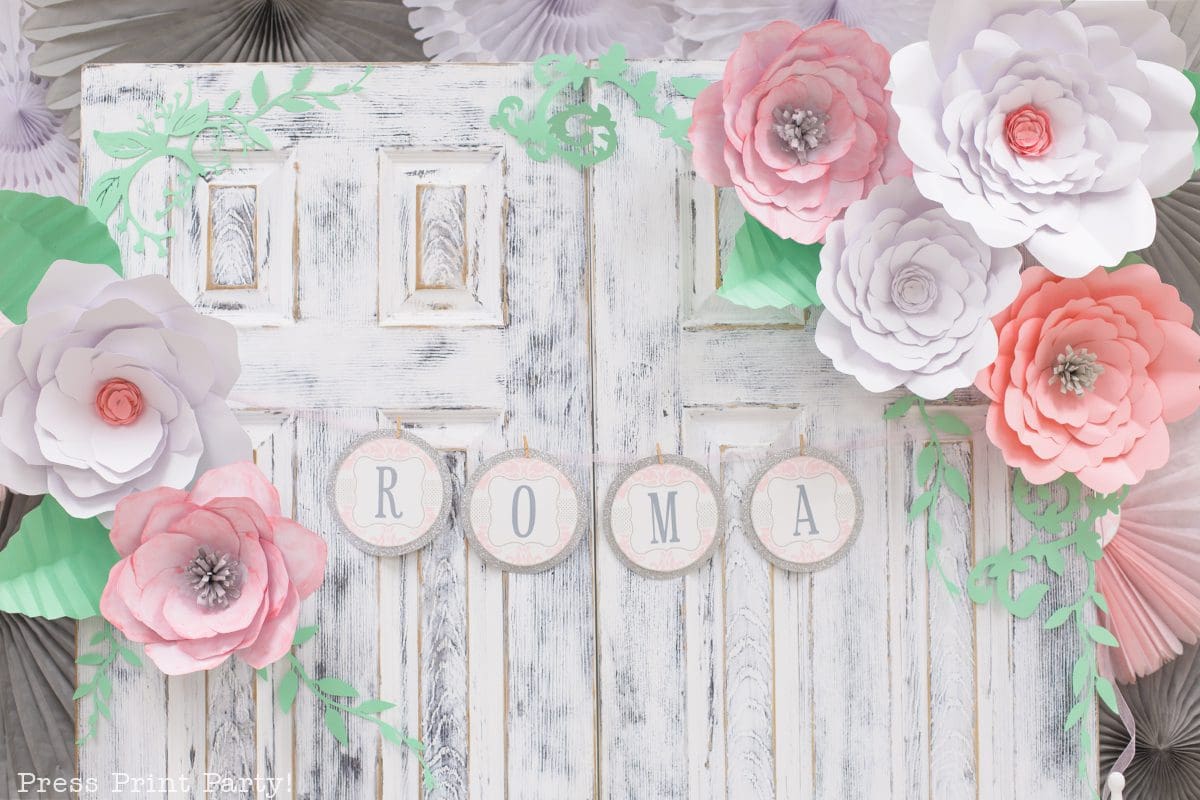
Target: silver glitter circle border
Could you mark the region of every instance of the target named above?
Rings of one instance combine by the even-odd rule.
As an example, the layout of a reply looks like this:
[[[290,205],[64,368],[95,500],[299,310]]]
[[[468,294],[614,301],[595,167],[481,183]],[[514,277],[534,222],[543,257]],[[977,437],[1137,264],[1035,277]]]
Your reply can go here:
[[[856,476],[841,461],[824,451],[805,447],[793,449],[772,455],[763,467],[756,472],[754,477],[747,487],[748,491],[743,503],[741,519],[744,534],[761,556],[775,565],[790,572],[809,573],[820,571],[846,557],[859,538],[865,515],[861,488]],[[757,535],[753,522],[753,497],[758,485],[768,472],[780,463],[794,458],[807,456],[821,460],[836,468],[848,479],[856,504],[856,518],[851,535],[837,552],[818,561],[809,563],[800,563],[784,559],[771,552]]]
[[[653,579],[668,579],[688,574],[698,569],[712,558],[719,546],[724,545],[728,518],[724,496],[718,483],[710,471],[698,462],[675,454],[651,455],[621,468],[607,492],[603,512],[603,526],[606,539],[626,567],[637,574]],[[702,479],[711,490],[717,504],[718,517],[716,534],[708,547],[688,566],[669,571],[657,571],[648,569],[633,562],[618,545],[612,529],[612,507],[618,490],[633,474],[647,466],[654,465],[661,462],[685,467]]]
[[[486,563],[507,572],[532,574],[548,571],[562,562],[581,544],[591,518],[591,501],[582,493],[576,479],[559,460],[543,451],[521,447],[503,451],[481,463],[471,474],[465,494],[465,503],[463,517],[463,527],[473,551]],[[546,462],[560,472],[567,480],[575,495],[577,504],[577,523],[570,539],[560,552],[548,560],[529,566],[511,564],[499,558],[484,547],[474,530],[471,518],[472,499],[479,482],[486,473],[504,461],[526,457]]]
[[[423,439],[406,430],[394,431],[379,431],[357,438],[342,450],[328,479],[326,491],[326,498],[340,532],[358,549],[372,555],[386,557],[398,557],[422,549],[435,538],[448,530],[453,491],[453,479],[446,464],[444,455]],[[426,453],[436,466],[443,485],[443,497],[441,507],[434,522],[427,531],[418,538],[402,546],[384,547],[368,543],[348,528],[337,507],[336,496],[337,477],[342,466],[351,454],[365,443],[378,439],[400,439],[410,442]]]

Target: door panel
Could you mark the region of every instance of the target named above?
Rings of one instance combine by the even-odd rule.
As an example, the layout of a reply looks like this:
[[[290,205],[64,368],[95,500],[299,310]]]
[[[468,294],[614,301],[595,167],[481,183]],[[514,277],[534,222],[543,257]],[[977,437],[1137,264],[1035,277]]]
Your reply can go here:
[[[230,153],[231,170],[200,184],[173,221],[178,232],[166,256],[136,252],[120,237],[129,275],[164,274],[197,306],[238,326],[244,372],[232,398],[286,507],[331,545],[326,583],[302,610],[302,624],[320,624],[320,639],[300,651],[307,671],[347,678],[364,692],[398,703],[386,718],[425,740],[443,798],[538,800],[927,798],[938,800],[1087,797],[1074,775],[1074,742],[1061,733],[1073,639],[951,597],[925,567],[924,525],[906,521],[924,431],[913,420],[883,421],[885,403],[835,371],[813,345],[811,314],[734,307],[715,293],[742,214],[732,193],[705,185],[679,150],[610,87],[590,91],[617,119],[619,155],[584,173],[559,162],[537,163],[487,121],[504,96],[538,97],[529,66],[409,65],[380,67],[345,109],[265,118],[275,152]],[[503,574],[470,552],[456,516],[450,532],[418,553],[395,559],[366,555],[339,534],[324,497],[333,463],[355,437],[400,423],[443,451],[456,483],[456,512],[467,477],[483,459],[523,442],[559,456],[601,517],[600,501],[621,466],[662,448],[700,460],[721,480],[730,521],[725,546],[696,573],[662,582],[635,575],[595,535],[547,574]],[[316,706],[302,698],[289,716],[274,707],[274,688],[238,662],[206,674],[166,679],[152,669],[117,668],[113,686],[125,719],[79,750],[80,776],[98,778],[107,798],[111,772],[192,779],[193,790],[170,795],[200,797],[203,772],[284,780],[285,797],[423,798],[416,762],[355,720],[345,749],[324,731]],[[741,526],[745,486],[770,453],[802,444],[842,460],[861,483],[865,518],[860,538],[845,559],[811,576],[787,572],[758,557]],[[84,188],[115,163],[94,144],[93,130],[127,130],[190,78],[203,98],[250,86],[259,66],[116,66],[88,68],[84,84]],[[984,435],[979,395],[964,391],[950,402],[974,432],[948,445],[954,463],[973,478],[973,504],[943,503],[944,559],[962,584],[970,560],[1033,532],[1010,512],[1008,471]],[[155,162],[137,186],[133,201],[154,210],[177,166]],[[719,64],[644,63],[661,76],[718,76]],[[336,83],[359,74],[355,67],[324,66],[315,79]],[[264,67],[270,86],[286,85],[296,67]],[[1073,570],[1050,596],[1067,599],[1080,576]],[[91,621],[79,628],[82,649],[98,626]]]

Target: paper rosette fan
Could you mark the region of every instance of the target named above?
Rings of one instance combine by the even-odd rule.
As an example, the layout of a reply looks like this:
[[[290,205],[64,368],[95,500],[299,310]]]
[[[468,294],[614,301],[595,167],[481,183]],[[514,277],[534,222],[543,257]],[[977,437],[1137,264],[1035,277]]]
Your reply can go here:
[[[694,59],[725,59],[733,52],[745,32],[759,29],[776,20],[783,19],[808,27],[829,19],[837,19],[849,26],[864,29],[870,36],[893,52],[906,45],[926,38],[933,0],[678,0],[682,16],[677,26],[684,43],[686,57]]]
[[[78,195],[78,148],[65,136],[59,116],[47,108],[46,97],[48,82],[30,71],[30,58],[33,52],[33,44],[21,36],[21,22],[30,12],[22,0],[5,0],[0,6],[0,189],[64,196],[74,200]]]
[[[12,782],[21,771],[51,778],[70,779],[74,773],[74,739],[75,623],[70,619],[50,620],[0,613],[0,797],[27,797]],[[26,512],[36,505],[37,498],[11,496],[6,520],[0,526],[0,549],[5,545]],[[64,793],[55,793],[49,796],[69,796]]]
[[[1188,647],[1180,657],[1157,672],[1121,688],[1136,725],[1136,755],[1123,773],[1126,779],[1124,800],[1195,800],[1200,797],[1200,655],[1196,647]],[[1101,704],[1100,735],[1101,774],[1108,774],[1130,740],[1125,724]]]
[[[682,54],[671,23],[678,17],[670,0],[403,0],[413,10],[411,20],[419,38],[425,40],[425,52],[434,59],[473,62],[531,61],[550,53],[576,54],[585,59],[597,57],[617,43],[625,45],[629,56],[634,58],[677,57]]]
[[[53,80],[47,97],[51,108],[69,111],[68,132],[77,136],[81,66],[87,62],[128,63],[387,61],[424,60],[408,21],[408,10],[400,0],[30,0],[37,9],[25,26],[26,35],[39,44],[31,64],[36,72]]]
[[[1200,633],[1200,491],[1200,418],[1195,417],[1171,427],[1171,455],[1166,467],[1148,474],[1144,481],[1132,487],[1121,508],[1119,520],[1109,520],[1103,531],[1107,539],[1103,558],[1097,563],[1097,584],[1110,609],[1103,621],[1119,640],[1120,648],[1102,648],[1102,665],[1123,684],[1153,672],[1182,651],[1185,644],[1195,644]]]

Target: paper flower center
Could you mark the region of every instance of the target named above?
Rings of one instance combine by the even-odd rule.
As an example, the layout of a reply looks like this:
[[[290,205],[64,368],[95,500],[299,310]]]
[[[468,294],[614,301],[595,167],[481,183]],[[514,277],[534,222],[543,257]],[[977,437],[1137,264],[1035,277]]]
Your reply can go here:
[[[795,153],[801,164],[807,163],[812,152],[828,140],[827,122],[829,118],[827,114],[805,109],[798,109],[788,106],[781,106],[774,111],[774,130],[785,147]]]
[[[239,561],[224,553],[214,552],[205,547],[200,547],[197,556],[185,566],[185,573],[191,587],[196,593],[196,604],[204,608],[226,608],[230,602],[239,598],[243,580],[243,568]]]
[[[1105,368],[1098,360],[1096,354],[1089,353],[1085,347],[1077,351],[1068,345],[1064,353],[1059,355],[1052,369],[1050,380],[1051,387],[1057,382],[1063,395],[1069,391],[1079,396],[1092,389]]]
[[[892,283],[892,301],[904,313],[921,313],[929,309],[937,299],[938,293],[937,285],[932,275],[925,268],[909,265],[897,272]]]
[[[144,406],[143,398],[139,388],[131,382],[123,379],[115,378],[106,382],[97,393],[95,401],[96,409],[103,420],[114,427],[132,424],[141,416]]]
[[[1024,157],[1039,157],[1049,150],[1053,142],[1053,134],[1049,114],[1031,105],[1026,105],[1009,113],[1006,117],[1004,127],[1007,144],[1014,153]]]

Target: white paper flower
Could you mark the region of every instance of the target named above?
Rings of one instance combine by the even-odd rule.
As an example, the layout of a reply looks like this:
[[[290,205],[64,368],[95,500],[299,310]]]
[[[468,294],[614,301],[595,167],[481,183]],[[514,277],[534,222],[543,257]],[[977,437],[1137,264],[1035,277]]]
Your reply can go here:
[[[225,400],[240,371],[236,333],[228,323],[198,314],[161,275],[123,281],[107,267],[60,260],[53,264],[29,300],[27,322],[0,336],[0,483],[22,494],[50,494],[74,517],[98,516],[107,523],[118,500],[133,492],[160,487],[185,488],[203,470],[250,458],[251,444]]]
[[[925,38],[934,0],[766,0],[678,0],[682,16],[676,27],[684,41],[684,53],[691,59],[727,59],[735,49],[744,33],[762,28],[775,20],[786,20],[805,27],[810,27],[828,19],[838,19],[848,26],[862,28],[875,40],[893,52],[905,45]]]
[[[625,45],[629,56],[634,58],[677,57],[682,53],[671,23],[678,16],[669,0],[403,0],[413,10],[409,19],[424,43],[425,53],[434,59],[473,62],[531,61],[550,53],[575,54],[585,59],[597,58],[617,42]]]
[[[29,61],[34,47],[21,33],[21,23],[29,12],[23,0],[8,0],[0,5],[0,189],[62,196],[75,201],[78,196],[78,147],[65,135],[61,118],[46,107],[47,80],[31,73]]]
[[[824,307],[814,335],[817,346],[841,372],[854,376],[868,391],[881,392],[903,385],[923,398],[938,399],[973,382],[979,370],[997,358],[998,339],[990,318],[1014,300],[1020,288],[1021,254],[1014,248],[995,249],[984,244],[968,225],[951,217],[942,207],[922,196],[907,176],[875,188],[867,197],[850,205],[844,218],[829,227],[816,288]]]
[[[1152,197],[1169,193],[1191,177],[1197,129],[1189,114],[1195,91],[1180,71],[1186,54],[1182,41],[1171,32],[1166,19],[1141,3],[1080,0],[1064,11],[1056,0],[937,0],[928,41],[907,46],[893,57],[894,104],[900,119],[899,142],[914,164],[914,179],[924,195],[945,205],[953,216],[971,223],[984,241],[996,248],[1024,243],[1039,262],[1059,275],[1078,278],[1100,265],[1115,265],[1129,252],[1150,245],[1156,232]]]

